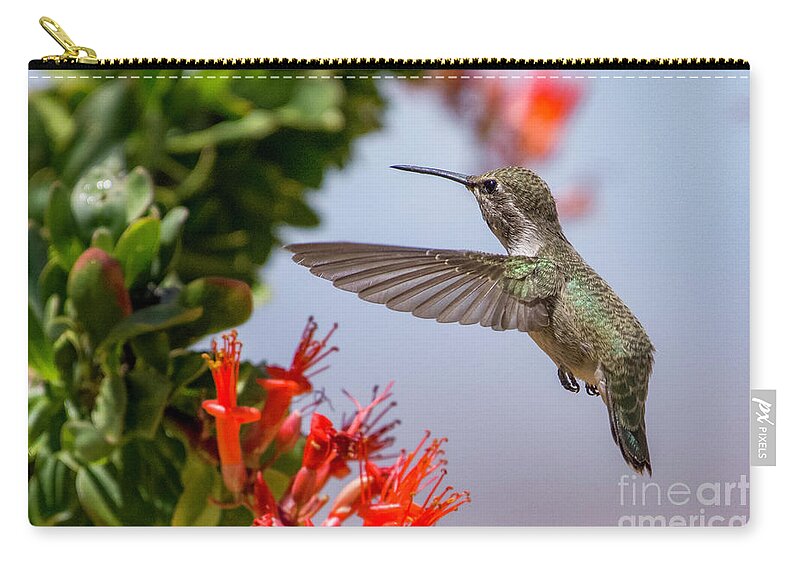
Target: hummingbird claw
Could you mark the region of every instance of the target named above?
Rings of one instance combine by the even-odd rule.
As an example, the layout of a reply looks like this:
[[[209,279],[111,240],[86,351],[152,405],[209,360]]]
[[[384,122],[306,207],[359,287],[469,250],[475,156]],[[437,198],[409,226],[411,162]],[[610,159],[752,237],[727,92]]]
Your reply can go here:
[[[595,387],[587,383],[586,382],[585,387],[585,388],[587,395],[592,396],[598,396],[599,394],[599,390]]]
[[[564,368],[558,368],[558,377],[560,381],[563,388],[573,393],[579,392],[580,388],[572,373],[563,369]]]

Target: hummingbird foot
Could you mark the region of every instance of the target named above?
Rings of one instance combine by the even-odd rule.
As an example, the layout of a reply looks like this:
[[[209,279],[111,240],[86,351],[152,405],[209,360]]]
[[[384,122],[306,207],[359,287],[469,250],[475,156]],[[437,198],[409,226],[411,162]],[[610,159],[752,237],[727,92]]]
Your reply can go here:
[[[580,389],[579,385],[571,372],[566,371],[562,368],[558,368],[558,377],[563,388],[573,393],[577,393]]]
[[[597,388],[587,383],[585,385],[585,390],[588,396],[598,396],[600,392]]]

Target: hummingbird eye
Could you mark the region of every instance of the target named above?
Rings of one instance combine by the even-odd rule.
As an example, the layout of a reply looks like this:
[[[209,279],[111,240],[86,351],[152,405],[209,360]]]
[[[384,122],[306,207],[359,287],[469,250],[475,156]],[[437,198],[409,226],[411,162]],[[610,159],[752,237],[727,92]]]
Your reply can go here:
[[[482,186],[482,192],[488,194],[494,193],[497,188],[497,181],[494,179],[488,179],[483,181]]]

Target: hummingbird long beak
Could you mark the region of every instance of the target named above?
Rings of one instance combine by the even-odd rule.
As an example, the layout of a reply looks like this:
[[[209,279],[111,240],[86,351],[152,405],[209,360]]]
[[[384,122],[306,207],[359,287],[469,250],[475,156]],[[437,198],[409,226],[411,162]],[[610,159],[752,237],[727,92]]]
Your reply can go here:
[[[470,176],[436,168],[418,166],[408,165],[392,165],[390,168],[417,173],[432,175],[445,178],[462,184],[469,187],[471,184]]]

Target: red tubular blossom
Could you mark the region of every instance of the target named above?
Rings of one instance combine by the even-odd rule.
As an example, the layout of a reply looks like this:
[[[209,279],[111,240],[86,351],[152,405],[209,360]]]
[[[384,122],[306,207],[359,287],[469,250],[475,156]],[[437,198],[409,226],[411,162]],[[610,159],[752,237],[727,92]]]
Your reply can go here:
[[[390,471],[376,500],[372,501],[363,500],[358,512],[364,521],[364,526],[432,526],[443,517],[470,501],[468,492],[454,492],[452,487],[448,486],[437,493],[446,471],[441,468],[446,463],[442,457],[441,445],[445,440],[435,438],[415,463],[416,458],[430,434],[426,434],[415,451],[408,455],[402,454]],[[422,505],[414,501],[417,495],[427,487],[431,487]],[[439,475],[435,476],[436,471],[440,471]]]
[[[382,393],[378,394],[378,385],[373,389],[373,399],[370,404],[364,407],[356,399],[345,392],[356,407],[356,412],[343,426],[334,438],[334,444],[337,452],[332,460],[330,470],[332,475],[342,478],[351,472],[346,462],[353,460],[365,461],[369,459],[379,458],[378,452],[394,443],[394,438],[386,435],[399,424],[399,420],[395,420],[382,425],[378,425],[383,418],[397,403],[389,402],[386,407],[374,415],[379,405],[385,403],[391,396],[392,382],[390,382]]]
[[[239,493],[245,484],[246,473],[243,461],[239,435],[241,424],[257,421],[261,413],[258,409],[236,405],[236,392],[239,375],[241,348],[241,342],[237,340],[237,333],[234,329],[229,335],[223,335],[223,347],[219,349],[216,341],[212,341],[212,355],[205,354],[216,388],[217,398],[213,400],[207,400],[202,403],[203,410],[215,417],[218,450],[223,479],[227,488],[235,493]]]
[[[336,323],[323,339],[315,341],[314,336],[319,325],[310,317],[305,327],[289,368],[270,366],[266,368],[269,378],[257,380],[267,393],[267,397],[259,422],[249,432],[245,441],[245,450],[248,455],[257,456],[264,452],[275,437],[294,397],[312,391],[312,385],[309,379],[314,375],[325,370],[328,366],[309,371],[331,353],[337,351],[338,347],[328,347],[327,344],[337,327]]]
[[[253,491],[255,518],[252,526],[283,526],[278,515],[278,509],[273,495],[265,481],[262,472],[258,470]]]
[[[306,440],[303,456],[302,465],[307,468],[317,470],[330,458],[333,451],[333,438],[336,434],[331,421],[323,415],[318,413],[314,413],[311,420],[310,432]]]
[[[302,416],[300,412],[296,410],[289,414],[281,424],[275,438],[276,450],[276,456],[285,453],[293,448],[299,439],[302,421]]]
[[[328,516],[322,526],[340,526],[347,518],[356,513],[365,505],[369,505],[373,497],[381,492],[387,478],[392,471],[393,467],[379,467],[367,459],[361,463],[361,472],[358,478],[352,480],[344,487],[334,501]]]
[[[311,420],[310,431],[305,444],[301,467],[293,480],[290,492],[296,513],[307,509],[307,505],[326,482],[328,475],[328,468],[327,464],[332,457],[334,452],[332,440],[336,432],[331,421],[322,414],[314,413]]]

